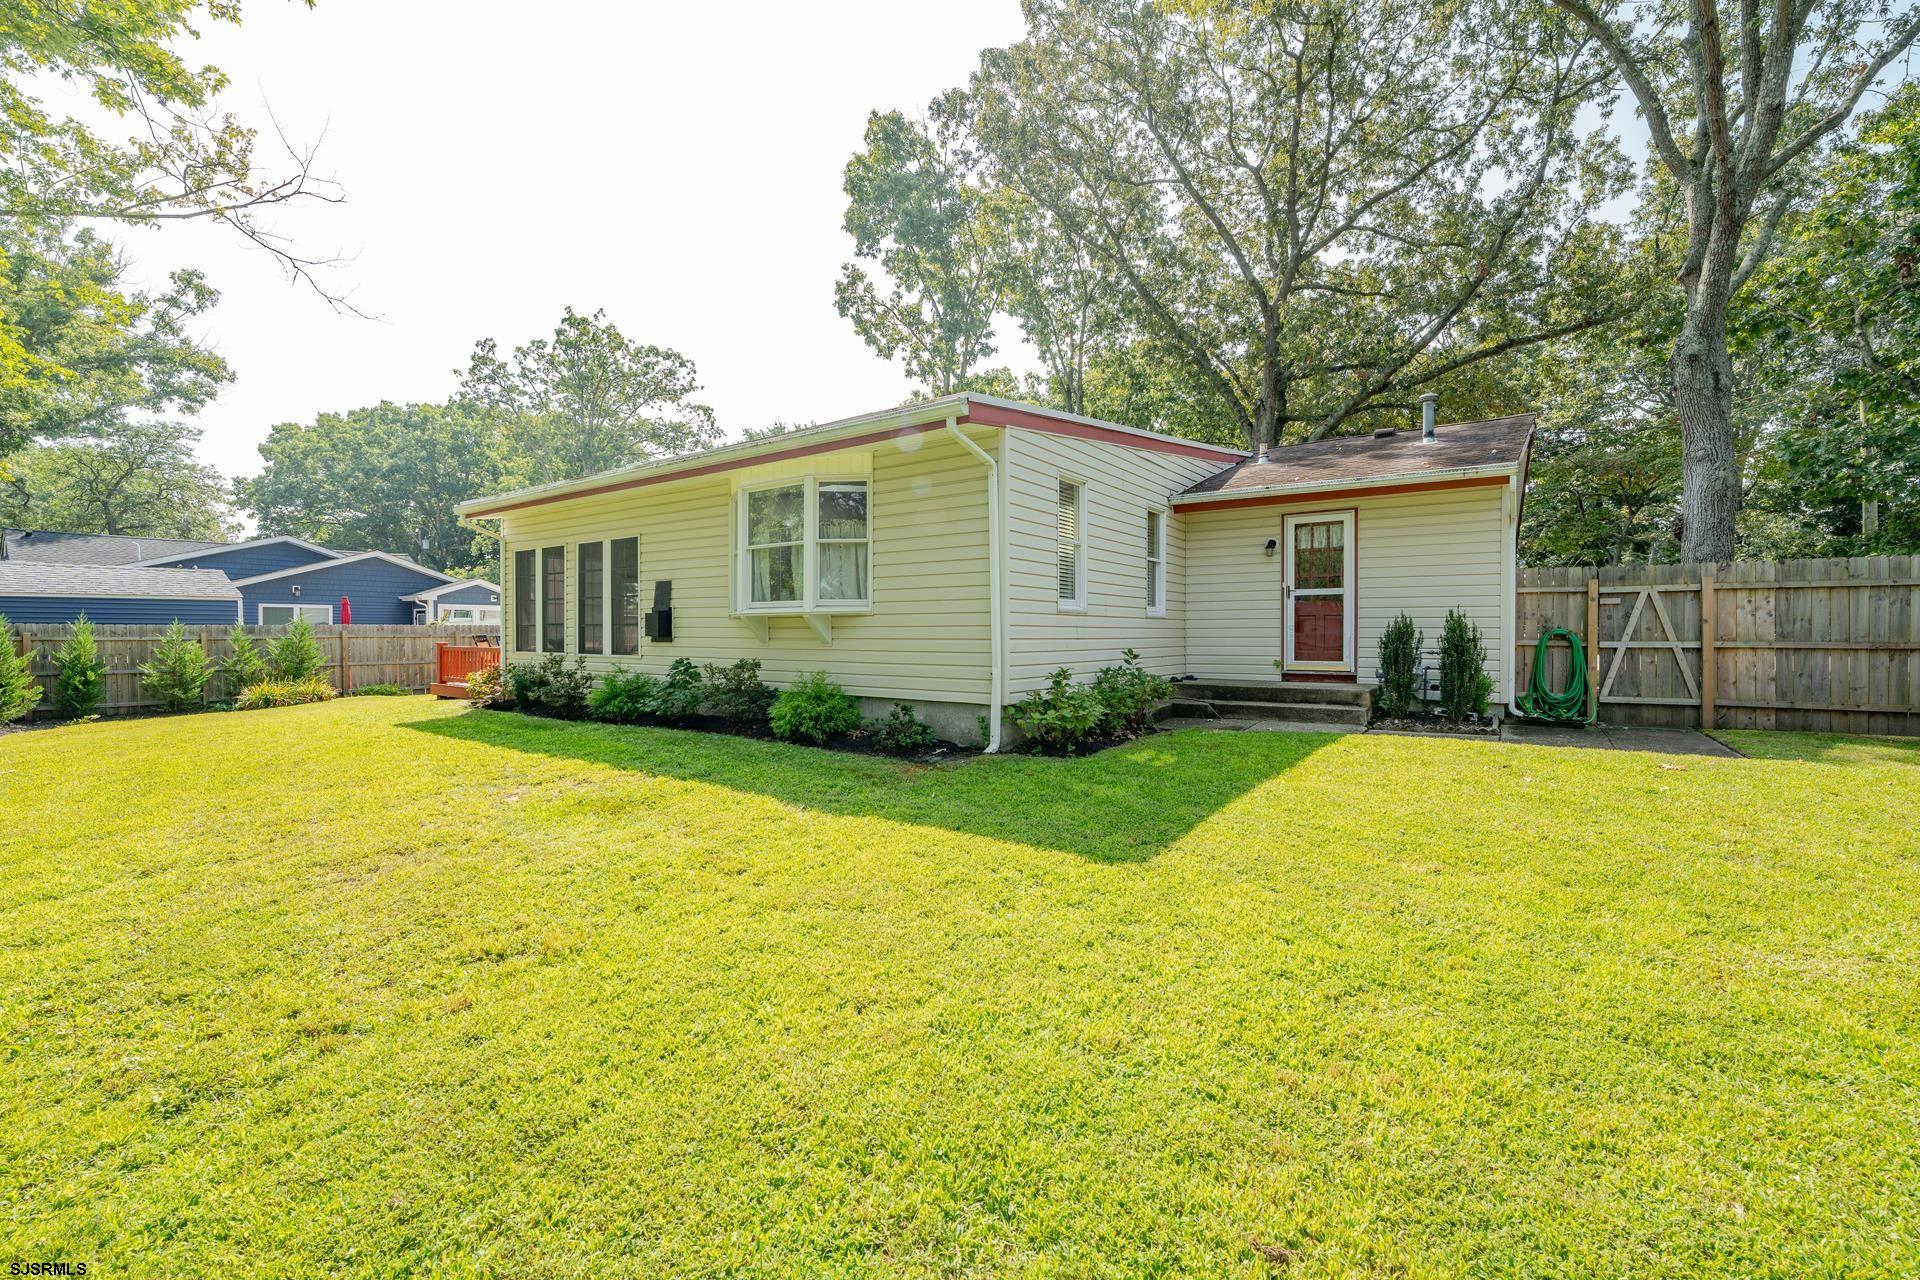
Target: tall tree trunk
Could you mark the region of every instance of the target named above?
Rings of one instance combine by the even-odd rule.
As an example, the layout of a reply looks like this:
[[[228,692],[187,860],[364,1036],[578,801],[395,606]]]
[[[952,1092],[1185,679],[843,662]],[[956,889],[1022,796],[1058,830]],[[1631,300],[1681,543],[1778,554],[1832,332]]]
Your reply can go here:
[[[1735,525],[1741,494],[1736,438],[1732,420],[1733,378],[1723,315],[1690,314],[1674,346],[1670,368],[1683,445],[1682,557],[1689,562],[1721,562],[1733,558]]]

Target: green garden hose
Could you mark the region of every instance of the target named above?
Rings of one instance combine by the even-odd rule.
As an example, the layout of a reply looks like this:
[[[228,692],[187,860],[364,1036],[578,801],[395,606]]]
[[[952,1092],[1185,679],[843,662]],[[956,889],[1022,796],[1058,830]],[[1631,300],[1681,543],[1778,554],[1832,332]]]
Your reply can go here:
[[[1565,628],[1553,628],[1540,636],[1536,646],[1529,688],[1515,700],[1522,714],[1535,719],[1566,722],[1573,721],[1592,723],[1593,717],[1588,713],[1589,685],[1586,657],[1581,637]],[[1550,643],[1563,637],[1570,645],[1571,677],[1567,689],[1556,692],[1547,687],[1548,650]]]

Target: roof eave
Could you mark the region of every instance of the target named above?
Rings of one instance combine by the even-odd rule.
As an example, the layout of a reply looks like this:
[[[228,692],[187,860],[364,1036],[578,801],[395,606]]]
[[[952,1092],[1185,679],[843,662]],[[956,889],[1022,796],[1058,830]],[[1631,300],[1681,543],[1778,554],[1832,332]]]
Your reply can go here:
[[[1515,462],[1505,464],[1393,473],[1364,477],[1353,477],[1301,483],[1181,493],[1170,500],[1175,507],[1202,503],[1290,496],[1306,496],[1325,491],[1345,491],[1414,484],[1441,483],[1458,480],[1505,477],[1519,474],[1521,463]]]

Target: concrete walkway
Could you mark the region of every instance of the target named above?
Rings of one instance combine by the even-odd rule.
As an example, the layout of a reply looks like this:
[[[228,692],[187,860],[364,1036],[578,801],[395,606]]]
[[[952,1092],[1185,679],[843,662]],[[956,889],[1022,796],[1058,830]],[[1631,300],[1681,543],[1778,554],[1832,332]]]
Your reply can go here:
[[[1738,751],[1694,729],[1637,727],[1606,725],[1556,725],[1508,720],[1502,723],[1500,738],[1505,742],[1545,746],[1606,749],[1670,754],[1740,758]]]

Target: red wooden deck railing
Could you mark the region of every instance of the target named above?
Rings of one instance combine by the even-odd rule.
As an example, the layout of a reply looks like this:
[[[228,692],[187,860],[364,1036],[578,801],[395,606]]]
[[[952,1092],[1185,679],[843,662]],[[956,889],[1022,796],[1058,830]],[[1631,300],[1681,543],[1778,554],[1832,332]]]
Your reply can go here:
[[[436,678],[431,691],[439,697],[466,697],[468,677],[476,671],[500,666],[501,648],[491,645],[458,645],[446,642],[436,642]]]

